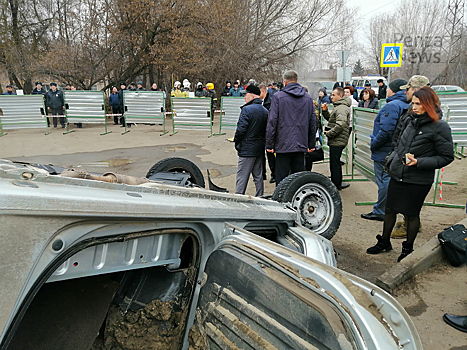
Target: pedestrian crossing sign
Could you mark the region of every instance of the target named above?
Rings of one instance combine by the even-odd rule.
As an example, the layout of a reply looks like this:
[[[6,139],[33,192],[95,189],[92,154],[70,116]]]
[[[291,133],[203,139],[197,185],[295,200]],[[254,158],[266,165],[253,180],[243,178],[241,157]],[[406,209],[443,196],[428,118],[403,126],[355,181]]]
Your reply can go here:
[[[381,62],[380,67],[400,67],[402,63],[402,59],[403,43],[387,43],[382,45],[381,54]]]

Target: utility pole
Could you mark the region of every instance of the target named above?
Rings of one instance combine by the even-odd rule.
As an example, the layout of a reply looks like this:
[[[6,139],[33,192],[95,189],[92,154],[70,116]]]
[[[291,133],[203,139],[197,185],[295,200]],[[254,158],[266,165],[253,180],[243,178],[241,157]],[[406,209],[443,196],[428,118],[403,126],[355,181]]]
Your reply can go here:
[[[451,75],[454,66],[461,53],[458,46],[460,45],[463,31],[464,7],[464,0],[449,0],[444,29],[444,33],[443,44],[441,48],[441,54],[446,57],[445,63],[446,63],[445,69],[442,72],[435,80],[444,83],[450,83]],[[448,40],[448,45],[444,44]]]

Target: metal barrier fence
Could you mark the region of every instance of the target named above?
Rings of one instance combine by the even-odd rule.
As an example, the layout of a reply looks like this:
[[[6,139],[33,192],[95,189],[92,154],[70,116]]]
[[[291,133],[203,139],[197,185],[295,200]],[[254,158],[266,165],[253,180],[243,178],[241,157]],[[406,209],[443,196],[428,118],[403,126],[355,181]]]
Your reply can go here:
[[[46,134],[49,133],[47,121],[45,114],[45,110],[44,99],[42,95],[0,95],[0,107],[1,111],[0,120],[0,136],[6,135],[2,130],[13,129],[36,128],[46,128]]]
[[[358,169],[365,177],[374,182],[375,178],[373,163],[371,159],[370,140],[370,136],[373,130],[373,125],[378,111],[376,110],[354,107],[353,110],[353,131],[352,135],[353,161],[352,160],[353,167]]]
[[[219,126],[219,133],[215,135],[223,135],[222,129],[227,130],[234,130],[236,129],[241,110],[240,107],[244,105],[245,101],[243,97],[227,97],[223,96],[221,99],[221,110]]]
[[[441,93],[437,93],[443,107],[447,107],[448,111],[446,118],[449,125],[450,125],[454,144],[456,145],[456,150],[458,154],[464,157],[467,156],[463,153],[463,149],[467,144],[467,92],[445,92]],[[457,151],[457,147],[462,147],[462,151]]]
[[[105,132],[100,135],[111,133],[111,131],[107,131],[107,122],[105,108],[104,91],[65,91],[64,94],[66,115],[68,123],[83,123],[104,124],[105,128]],[[69,130],[67,125],[67,131],[65,134],[73,132],[75,130]]]
[[[173,135],[179,131],[175,130],[209,130],[210,134],[209,136],[212,136],[212,122],[213,120],[211,112],[211,98],[183,98],[171,97],[172,115],[172,119],[173,131],[171,135]]]
[[[125,125],[129,123],[162,123],[163,127],[163,131],[161,135],[163,135],[167,133],[165,126],[165,101],[164,97],[165,93],[161,91],[124,91],[123,93],[125,113]],[[131,130],[126,129],[122,134],[125,134]]]

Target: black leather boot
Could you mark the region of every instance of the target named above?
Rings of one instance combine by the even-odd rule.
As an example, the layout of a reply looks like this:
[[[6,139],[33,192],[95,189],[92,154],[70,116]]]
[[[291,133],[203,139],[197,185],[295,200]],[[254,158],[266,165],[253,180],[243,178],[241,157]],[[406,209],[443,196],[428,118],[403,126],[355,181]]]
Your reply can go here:
[[[407,256],[413,252],[413,244],[414,243],[410,244],[406,242],[402,242],[402,251],[400,256],[398,257],[397,262],[399,262]]]
[[[367,249],[367,253],[370,254],[378,254],[384,251],[388,251],[392,250],[392,246],[389,239],[382,239],[384,238],[380,235],[377,235],[376,237],[378,241],[376,245]]]
[[[444,314],[443,316],[443,320],[448,324],[457,329],[463,332],[467,332],[467,316],[459,316],[448,314]]]

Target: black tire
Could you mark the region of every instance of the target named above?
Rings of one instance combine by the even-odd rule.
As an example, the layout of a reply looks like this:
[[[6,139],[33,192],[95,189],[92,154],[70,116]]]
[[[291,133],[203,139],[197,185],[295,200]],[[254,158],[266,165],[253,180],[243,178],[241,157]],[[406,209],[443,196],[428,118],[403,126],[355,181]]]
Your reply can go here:
[[[159,172],[166,172],[189,173],[191,178],[187,179],[193,184],[205,188],[205,182],[204,177],[200,169],[192,162],[184,158],[173,157],[164,159],[154,164],[151,168],[146,175],[146,179]]]
[[[292,208],[296,210],[299,214],[301,224],[314,232],[328,239],[332,238],[339,228],[342,217],[342,203],[340,195],[336,187],[328,178],[321,174],[313,172],[305,171],[290,175],[281,182],[273,193],[272,199],[282,203],[290,203]]]

